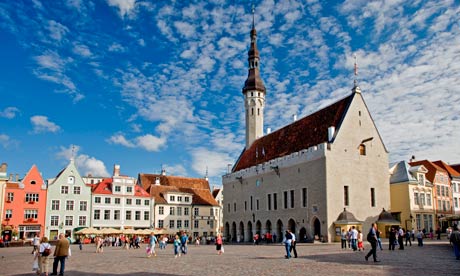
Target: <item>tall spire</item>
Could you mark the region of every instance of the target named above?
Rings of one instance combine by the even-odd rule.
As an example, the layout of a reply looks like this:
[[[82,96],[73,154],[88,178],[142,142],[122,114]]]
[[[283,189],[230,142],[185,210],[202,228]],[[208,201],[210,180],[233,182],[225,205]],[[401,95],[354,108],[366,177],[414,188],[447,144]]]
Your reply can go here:
[[[263,120],[264,118],[263,113],[265,102],[265,96],[266,90],[263,82],[260,76],[260,58],[257,46],[257,32],[255,28],[255,9],[253,4],[252,6],[252,28],[250,32],[250,36],[251,40],[250,44],[250,48],[248,52],[248,76],[243,87],[242,92],[245,98],[246,126],[246,148],[249,148],[252,143],[257,139],[263,136]]]
[[[357,77],[358,75],[358,69],[357,60],[357,56],[358,55],[354,54],[354,85],[352,91],[356,93],[361,93],[361,91],[358,85]]]

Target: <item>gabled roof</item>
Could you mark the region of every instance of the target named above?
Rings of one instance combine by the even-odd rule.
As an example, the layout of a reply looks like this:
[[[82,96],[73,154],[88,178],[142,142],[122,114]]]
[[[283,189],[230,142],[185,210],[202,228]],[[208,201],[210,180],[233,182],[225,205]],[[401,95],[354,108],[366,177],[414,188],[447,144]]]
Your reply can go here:
[[[436,161],[432,162],[437,165],[447,171],[447,172],[451,178],[455,177],[456,178],[460,178],[460,173],[453,168],[449,165],[441,160]]]
[[[90,185],[92,186],[92,193],[95,194],[106,194],[110,195],[113,194],[113,187],[112,183],[113,179],[111,178],[104,178],[103,181],[102,181],[97,184]],[[134,196],[139,197],[149,197],[149,195],[142,187],[138,185],[134,185]]]
[[[219,193],[221,189],[214,189],[212,192],[213,197],[216,198]]]
[[[410,170],[410,165],[405,161],[400,161],[400,162],[393,164],[390,169],[391,173],[390,178],[390,184],[400,183],[407,182],[415,182],[418,180],[409,172]]]
[[[448,172],[439,166],[428,160],[422,160],[420,161],[416,161],[408,163],[412,166],[421,165],[423,165],[428,171],[428,173],[426,173],[426,179],[427,179],[432,183],[436,182],[435,181],[436,172],[442,172],[446,173]]]
[[[312,114],[290,124],[280,129],[262,137],[254,141],[251,146],[243,151],[232,170],[234,172],[260,164],[270,160],[290,154],[328,141],[328,128],[332,126],[338,131],[351,102],[356,94],[352,92],[350,95]]]
[[[156,203],[166,203],[165,194],[169,192],[174,192],[187,193],[192,195],[192,204],[197,205],[205,205],[218,206],[218,204],[212,195],[210,190],[209,183],[206,179],[174,176],[169,176],[158,174],[139,174],[139,182],[142,186],[154,199]],[[160,180],[160,185],[155,185],[155,181],[158,177]]]
[[[453,164],[449,166],[454,169],[456,171],[460,173],[460,164]]]

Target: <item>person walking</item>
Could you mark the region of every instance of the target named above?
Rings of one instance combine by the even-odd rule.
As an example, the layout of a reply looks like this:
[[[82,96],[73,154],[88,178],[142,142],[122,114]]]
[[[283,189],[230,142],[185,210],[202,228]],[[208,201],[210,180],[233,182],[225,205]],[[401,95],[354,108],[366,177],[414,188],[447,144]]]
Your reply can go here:
[[[389,233],[389,249],[390,251],[395,249],[396,237],[396,231],[392,226]]]
[[[154,234],[154,232],[153,231],[150,235],[149,244],[149,249],[147,253],[147,257],[150,258],[152,255],[157,256],[155,250],[155,245],[158,244],[158,241]]]
[[[364,252],[365,248],[364,250],[363,239],[363,235],[361,231],[362,230],[358,230],[358,251],[362,251]]]
[[[352,226],[351,235],[351,244],[353,251],[357,251],[358,247],[357,248],[358,232],[355,227],[356,226]]]
[[[181,250],[184,255],[187,254],[188,246],[188,237],[186,233],[184,232],[183,231],[181,238],[180,237],[181,245]]]
[[[59,275],[62,276],[64,275],[65,267],[65,262],[68,255],[70,244],[68,240],[62,232],[60,235],[59,233],[59,240],[56,246],[54,253],[53,272],[51,275],[57,275],[57,269],[59,262],[60,264],[60,271]]]
[[[285,258],[287,259],[291,258],[290,249],[292,242],[292,236],[287,229],[285,232],[285,236],[283,240],[283,242],[285,246],[286,253]]]
[[[382,250],[383,250],[381,239],[381,237],[380,237],[382,233],[381,231],[377,231],[376,233],[377,235],[377,239],[378,245],[381,251]]]
[[[181,256],[181,241],[178,235],[175,235],[175,239],[173,243],[174,247],[174,251],[175,257],[176,258]]]
[[[456,260],[460,260],[460,232],[457,225],[455,223],[453,226],[453,231],[450,236],[450,243],[451,243],[453,247]]]
[[[49,270],[49,256],[51,252],[51,246],[47,237],[44,237],[41,239],[41,243],[39,247],[39,261],[40,273],[44,273],[46,275],[44,276],[48,276]]]
[[[221,234],[220,233],[217,235],[216,242],[216,246],[217,254],[220,255],[222,254],[222,245],[223,243]]]
[[[372,225],[368,233],[367,238],[368,241],[371,245],[371,249],[367,254],[365,257],[365,260],[368,261],[368,259],[372,254],[374,262],[379,262],[381,261],[377,260],[377,255],[376,251],[377,247],[377,227],[376,223],[372,223]]]
[[[296,243],[296,237],[294,233],[290,230],[288,230],[291,235],[292,239],[291,237],[291,243],[290,252],[294,251],[294,258],[297,258]]]
[[[341,246],[342,250],[347,248],[347,241],[348,233],[344,230],[346,229],[342,229],[341,236]]]
[[[423,247],[423,241],[424,235],[422,231],[420,230],[418,230],[418,232],[416,236],[417,236],[418,245],[419,247]]]
[[[405,236],[405,246],[407,246],[408,242],[410,246],[412,246],[411,237],[411,231],[409,230],[407,230]]]
[[[404,250],[404,245],[403,240],[405,235],[404,233],[404,229],[401,227],[399,227],[398,234],[398,240],[399,246],[399,250]]]
[[[32,254],[34,254],[34,252],[38,250],[40,245],[40,239],[38,234],[36,234],[33,239],[33,249]]]

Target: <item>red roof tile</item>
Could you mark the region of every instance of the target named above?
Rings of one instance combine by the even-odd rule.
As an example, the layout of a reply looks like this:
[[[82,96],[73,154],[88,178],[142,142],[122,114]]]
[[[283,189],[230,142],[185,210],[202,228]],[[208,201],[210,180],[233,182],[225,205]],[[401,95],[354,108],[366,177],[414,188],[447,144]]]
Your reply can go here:
[[[264,136],[254,141],[251,146],[243,151],[232,170],[233,172],[248,168],[268,161],[280,157],[288,155],[294,152],[300,151],[319,144],[328,141],[328,128],[334,126],[338,130],[345,114],[355,94],[354,92],[347,97],[324,108],[312,114],[290,124],[274,132]]]
[[[436,161],[432,162],[437,165],[447,171],[451,178],[452,177],[460,177],[460,173],[456,171],[456,170],[446,163],[441,160]]]
[[[438,171],[447,173],[448,172],[439,166],[428,160],[419,160],[421,161],[410,162],[409,164],[412,166],[423,165],[428,171],[426,175],[426,178],[432,183],[434,183],[435,178],[437,170]]]
[[[113,179],[111,178],[105,178],[105,179],[97,184],[90,185],[92,186],[92,193],[95,194],[113,194],[112,191],[112,183]],[[146,192],[141,186],[137,185],[134,186],[135,191],[134,192],[134,196],[141,197],[149,197],[149,193]]]
[[[154,199],[156,203],[166,203],[165,194],[168,192],[177,192],[188,193],[192,195],[192,204],[197,205],[207,205],[218,206],[218,204],[212,195],[210,190],[209,183],[207,180],[199,178],[191,178],[175,176],[170,176],[155,174],[139,174],[139,182],[142,186]],[[155,181],[158,176],[160,179],[160,185],[155,185]]]

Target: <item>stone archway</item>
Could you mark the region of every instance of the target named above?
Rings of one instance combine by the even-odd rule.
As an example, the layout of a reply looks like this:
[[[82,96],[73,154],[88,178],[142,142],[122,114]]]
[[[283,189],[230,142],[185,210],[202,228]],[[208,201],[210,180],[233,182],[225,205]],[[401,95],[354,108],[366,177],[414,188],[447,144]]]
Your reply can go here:
[[[283,224],[281,220],[278,220],[277,223],[276,233],[277,237],[277,241],[282,241],[284,236],[283,235]]]
[[[304,227],[302,227],[299,232],[299,242],[306,242],[308,240],[306,228]]]
[[[243,224],[242,220],[239,225],[239,229],[237,238],[237,242],[240,242],[245,241],[244,222]]]
[[[267,220],[265,224],[265,228],[266,232],[272,233],[272,224],[270,220]]]
[[[296,224],[294,220],[292,219],[291,218],[288,222],[288,229],[297,236],[296,231]]]
[[[259,220],[256,222],[256,234],[262,235],[260,234],[262,234],[261,232],[262,228],[261,223]]]
[[[230,231],[230,227],[228,222],[226,222],[225,227],[224,234],[225,232],[224,236],[227,241],[231,241]]]
[[[313,226],[314,230],[313,228],[314,231],[313,231],[315,239],[316,239],[316,236],[319,240],[321,237],[321,224],[320,220],[316,217],[315,217],[313,222]]]
[[[232,224],[231,235],[233,243],[235,240],[236,242],[237,234],[236,224],[234,221]]]
[[[251,240],[254,234],[253,233],[253,229],[252,222],[250,221],[248,221],[247,226],[247,236],[246,240],[243,240],[246,242]]]

